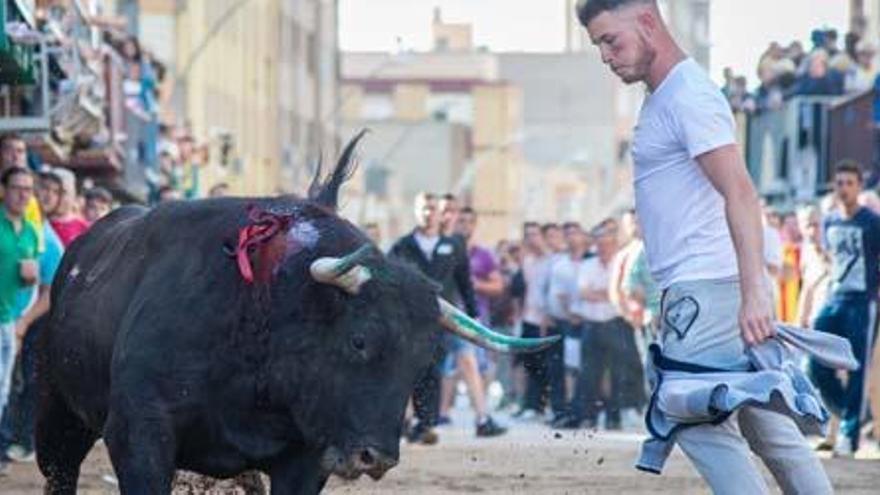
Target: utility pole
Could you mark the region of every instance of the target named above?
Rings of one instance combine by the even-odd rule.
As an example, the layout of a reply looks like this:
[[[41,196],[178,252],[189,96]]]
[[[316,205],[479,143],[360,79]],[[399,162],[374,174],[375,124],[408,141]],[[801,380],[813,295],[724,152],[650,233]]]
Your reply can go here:
[[[850,0],[850,22],[849,31],[864,35],[867,27],[866,24],[865,7],[864,0]]]

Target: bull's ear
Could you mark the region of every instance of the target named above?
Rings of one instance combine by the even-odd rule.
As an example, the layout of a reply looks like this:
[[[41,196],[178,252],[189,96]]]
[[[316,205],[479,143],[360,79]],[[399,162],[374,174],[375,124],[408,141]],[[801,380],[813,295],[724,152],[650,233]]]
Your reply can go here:
[[[356,169],[356,164],[354,158],[354,154],[358,143],[369,130],[363,128],[346,146],[330,176],[326,181],[322,182],[320,177],[321,173],[320,163],[318,169],[309,190],[309,198],[319,204],[327,208],[335,211],[338,207],[338,203],[339,191],[343,183],[352,177]]]

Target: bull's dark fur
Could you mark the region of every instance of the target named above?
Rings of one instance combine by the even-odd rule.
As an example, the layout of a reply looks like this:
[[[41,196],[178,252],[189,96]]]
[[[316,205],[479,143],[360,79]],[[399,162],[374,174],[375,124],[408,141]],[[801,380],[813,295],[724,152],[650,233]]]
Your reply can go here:
[[[438,339],[436,289],[420,275],[377,254],[365,264],[377,275],[356,297],[309,277],[309,266],[317,257],[345,255],[368,241],[360,231],[334,214],[340,186],[349,173],[355,142],[350,143],[328,181],[313,188],[308,199],[217,199],[164,205],[152,210],[135,207],[121,208],[99,222],[67,251],[52,287],[52,311],[39,343],[41,394],[37,428],[37,455],[40,468],[47,479],[47,494],[75,493],[80,464],[99,436],[106,442],[123,494],[168,493],[176,467],[216,477],[229,477],[251,468],[268,473],[272,480],[272,494],[319,493],[331,471],[355,475],[349,458],[368,447],[388,460],[396,460],[405,405],[418,374],[428,366]],[[239,229],[247,223],[247,205],[295,210],[298,222],[310,222],[321,235],[316,245],[285,260],[270,283],[247,285],[225,246],[235,245]],[[253,265],[265,262],[255,255]]]

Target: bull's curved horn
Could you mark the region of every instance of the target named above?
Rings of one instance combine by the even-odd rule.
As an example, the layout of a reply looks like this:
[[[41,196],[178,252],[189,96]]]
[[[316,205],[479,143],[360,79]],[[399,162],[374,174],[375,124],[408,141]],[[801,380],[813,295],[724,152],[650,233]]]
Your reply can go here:
[[[451,304],[441,298],[437,298],[441,313],[440,322],[442,326],[453,333],[466,339],[481,347],[505,353],[519,353],[538,352],[551,346],[560,340],[562,336],[555,336],[531,339],[512,337],[495,332],[487,328]]]
[[[335,258],[327,257],[316,260],[310,265],[310,273],[317,282],[338,286],[351,294],[358,294],[362,285],[371,279],[372,275],[369,269],[360,264],[369,256],[372,249],[371,245],[365,244],[354,252],[341,258]]]

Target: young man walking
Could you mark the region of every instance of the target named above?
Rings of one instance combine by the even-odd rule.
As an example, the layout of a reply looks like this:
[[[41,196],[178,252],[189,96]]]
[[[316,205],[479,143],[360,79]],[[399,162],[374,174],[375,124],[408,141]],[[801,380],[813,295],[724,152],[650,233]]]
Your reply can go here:
[[[664,293],[660,342],[664,358],[712,369],[743,372],[751,367],[746,349],[774,335],[770,295],[764,271],[760,204],[735,140],[735,125],[728,102],[703,70],[679,48],[664,23],[656,0],[579,0],[576,15],[600,51],[604,63],[626,83],[644,83],[649,91],[641,110],[633,141],[635,196],[651,273]],[[775,412],[745,405],[719,424],[700,424],[678,430],[675,439],[716,494],[767,493],[769,489],[750,455],[750,448],[764,461],[785,493],[831,493],[831,486],[821,465],[791,418]]]
[[[850,456],[858,450],[861,424],[867,412],[867,400],[865,374],[871,367],[877,308],[876,301],[880,255],[880,218],[869,209],[860,205],[858,199],[863,183],[861,167],[854,162],[843,162],[836,167],[834,178],[834,191],[840,207],[826,218],[823,227],[823,242],[831,260],[831,287],[825,303],[813,324],[816,330],[833,334],[848,339],[860,364],[860,369],[849,373],[845,385],[838,377],[836,371],[813,361],[809,369],[826,403],[841,419],[841,435],[835,448],[835,454]]]

